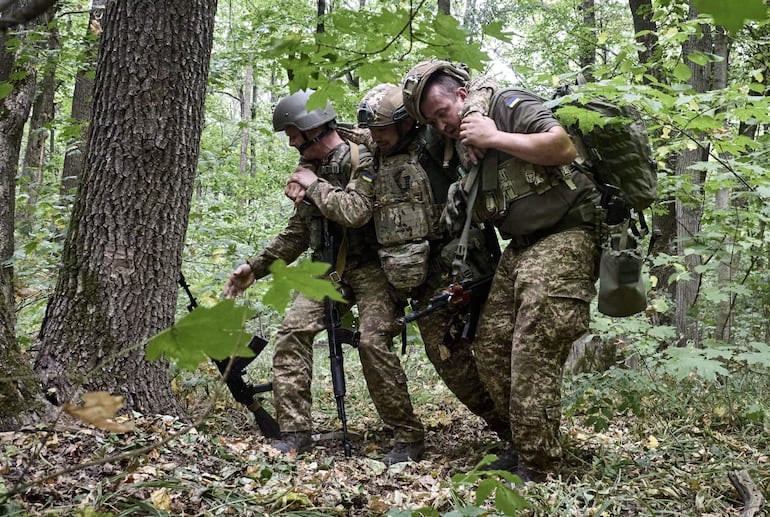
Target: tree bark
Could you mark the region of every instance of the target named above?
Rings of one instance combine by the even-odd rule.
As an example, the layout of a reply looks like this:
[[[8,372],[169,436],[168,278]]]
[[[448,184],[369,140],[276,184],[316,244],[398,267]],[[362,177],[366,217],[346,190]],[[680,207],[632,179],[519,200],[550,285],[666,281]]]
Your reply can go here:
[[[17,35],[0,31],[0,82],[12,83],[13,91],[0,101],[0,432],[15,429],[25,422],[25,415],[34,414],[43,408],[39,400],[40,390],[29,362],[20,349],[16,340],[13,256],[15,245],[14,237],[15,215],[15,178],[19,157],[24,125],[30,110],[34,86],[34,74],[29,70],[17,70],[15,55],[6,51],[6,40]]]
[[[594,0],[581,0],[579,8],[582,14],[583,22],[582,30],[580,31],[579,50],[579,54],[578,59],[582,74],[587,82],[593,82],[593,68],[596,63],[597,40],[596,35],[596,13]]]
[[[95,79],[93,111],[88,138],[88,151],[62,255],[62,262],[56,289],[48,303],[40,334],[41,350],[34,366],[45,388],[59,403],[74,400],[85,390],[103,390],[124,395],[126,407],[143,412],[179,414],[179,406],[172,393],[166,364],[161,361],[148,363],[143,349],[147,339],[171,324],[175,314],[177,287],[203,120],[203,109],[217,0],[169,0],[162,2],[126,0],[108,3]]]
[[[641,65],[646,66],[649,74],[658,80],[662,80],[661,66],[655,66],[658,55],[657,23],[652,19],[653,9],[652,0],[629,0],[629,6],[632,16],[637,42],[642,45],[638,52],[638,58]],[[676,245],[677,229],[674,199],[661,199],[657,204],[657,213],[652,216],[652,224],[653,232],[650,251],[653,256],[661,253],[676,255]],[[651,267],[650,274],[658,280],[654,290],[665,294],[672,300],[676,297],[675,286],[670,283],[670,277],[675,271],[672,266],[663,265]],[[673,325],[674,310],[663,313],[656,313],[653,317],[653,323],[657,325]],[[665,167],[669,170],[675,168],[675,161]],[[644,82],[649,84],[649,79],[645,77]]]
[[[241,128],[240,170],[240,175],[245,175],[249,172],[248,156],[250,137],[250,124],[252,116],[253,84],[253,67],[249,65],[246,67],[244,85],[240,90],[239,100],[240,104]]]
[[[26,205],[20,214],[25,219],[31,217],[37,202],[39,188],[42,181],[43,172],[48,160],[46,156],[46,143],[51,133],[45,126],[54,119],[54,99],[56,88],[56,60],[48,60],[44,65],[42,73],[36,74],[39,78],[33,103],[31,116],[29,121],[27,143],[22,168],[23,187],[28,191]],[[47,47],[49,54],[56,51],[60,48],[58,29],[51,27],[47,40]],[[55,18],[56,4],[41,17],[42,24],[48,24]]]
[[[702,213],[702,202],[686,204],[678,198],[676,202],[677,238],[677,254],[683,258],[690,276],[690,280],[681,280],[676,285],[676,306],[675,321],[680,345],[690,344],[698,348],[702,342],[696,303],[700,288],[701,275],[696,269],[701,263],[701,257],[696,254],[686,255],[686,247],[699,232]],[[682,53],[691,71],[690,85],[697,92],[705,92],[713,88],[713,70],[711,64],[699,65],[686,59],[687,54],[697,50],[707,53],[714,53],[713,37],[709,26],[701,25],[702,33],[700,37],[692,36],[682,44]],[[678,176],[690,176],[693,197],[703,196],[702,190],[705,177],[703,172],[690,169],[691,165],[708,159],[708,147],[698,147],[692,150],[688,149],[681,152],[677,159],[675,171]],[[698,12],[691,6],[689,15],[691,19],[696,19]]]
[[[93,86],[94,82],[90,75],[94,72],[98,51],[98,45],[106,0],[92,0],[92,3],[87,31],[83,39],[84,48],[83,65],[76,75],[70,115],[71,123],[81,125],[80,136],[69,143],[65,155],[60,187],[60,195],[63,197],[74,194],[83,165],[87,149],[87,126],[91,116]]]

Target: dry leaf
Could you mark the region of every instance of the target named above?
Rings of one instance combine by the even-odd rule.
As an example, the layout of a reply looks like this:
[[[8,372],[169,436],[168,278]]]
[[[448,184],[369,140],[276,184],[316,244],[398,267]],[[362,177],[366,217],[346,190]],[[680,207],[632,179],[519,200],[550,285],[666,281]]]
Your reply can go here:
[[[117,410],[121,408],[124,400],[122,396],[115,396],[103,391],[96,392],[87,392],[82,395],[83,405],[77,406],[70,404],[64,404],[62,407],[65,412],[87,423],[99,428],[116,433],[125,433],[133,430],[134,426],[132,422],[120,423],[112,420]]]
[[[153,506],[161,510],[167,511],[171,511],[171,498],[168,491],[165,487],[159,489],[155,491],[151,494],[151,501]]]

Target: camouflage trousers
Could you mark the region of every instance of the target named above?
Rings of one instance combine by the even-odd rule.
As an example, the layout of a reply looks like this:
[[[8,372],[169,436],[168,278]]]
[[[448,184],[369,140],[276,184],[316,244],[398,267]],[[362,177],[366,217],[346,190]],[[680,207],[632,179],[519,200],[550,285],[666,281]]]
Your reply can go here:
[[[497,411],[493,400],[480,378],[470,341],[461,339],[451,340],[446,338],[448,330],[456,316],[448,310],[440,310],[417,320],[418,326],[427,356],[446,385],[467,408],[486,422],[490,429],[498,434],[503,440],[510,440],[510,430],[507,418]],[[441,292],[436,290],[419,297],[420,306],[426,306],[429,298]]]
[[[518,249],[509,246],[501,257],[481,319],[474,344],[478,370],[498,408],[510,417],[513,444],[518,449],[522,461],[531,467],[547,470],[561,458],[562,451],[559,439],[559,429],[561,414],[561,387],[564,365],[573,341],[588,330],[590,319],[589,305],[595,294],[597,247],[594,237],[587,231],[577,229],[551,235],[526,248]]]
[[[397,304],[388,293],[390,288],[378,263],[373,262],[344,273],[343,282],[350,295],[350,302],[358,304],[360,341],[358,351],[366,383],[377,412],[385,423],[394,429],[395,442],[414,442],[424,439],[424,428],[414,413],[407,387],[407,380],[393,347],[393,337],[400,331],[396,319]],[[312,429],[311,407],[312,403],[311,388],[313,361],[312,347],[315,336],[324,329],[324,304],[299,294],[284,319],[278,332],[273,359],[273,391],[278,423],[283,431],[308,431]]]

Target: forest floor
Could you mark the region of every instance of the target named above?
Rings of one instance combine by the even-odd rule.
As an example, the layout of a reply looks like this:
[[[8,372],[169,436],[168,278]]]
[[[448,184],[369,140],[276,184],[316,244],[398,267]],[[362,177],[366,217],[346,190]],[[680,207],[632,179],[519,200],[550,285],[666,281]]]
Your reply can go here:
[[[514,514],[509,505],[486,496],[490,487],[510,492],[509,485],[499,475],[472,470],[484,456],[495,452],[496,438],[444,388],[424,357],[414,354],[405,359],[416,409],[427,429],[427,450],[423,460],[386,467],[380,460],[389,449],[391,436],[375,413],[354,363],[346,361],[348,383],[347,406],[354,456],[345,458],[339,440],[319,440],[312,452],[299,456],[278,454],[259,433],[245,410],[227,396],[211,397],[212,387],[201,380],[214,378],[214,371],[207,368],[175,385],[191,414],[208,413],[202,424],[191,428],[185,420],[169,416],[137,414],[118,418],[134,422],[134,431],[116,435],[63,416],[55,425],[0,434],[0,515],[71,515],[88,516],[129,515],[349,515],[353,516],[480,515]],[[745,501],[728,478],[730,472],[745,470],[754,486],[767,497],[769,480],[768,435],[765,423],[736,429],[726,426],[717,407],[707,414],[682,408],[678,417],[671,417],[662,399],[644,398],[638,416],[628,411],[609,414],[608,427],[599,432],[586,425],[587,414],[566,410],[562,424],[565,459],[560,471],[543,483],[514,488],[527,508],[520,515],[613,516],[617,515],[694,516],[741,516]],[[318,431],[337,429],[336,409],[327,374],[321,371],[315,380],[314,416]],[[587,384],[567,381],[564,400],[572,400]],[[463,481],[460,475],[470,471],[475,475]],[[750,515],[769,515],[762,509]],[[322,350],[316,360],[325,361]],[[205,407],[213,399],[213,410]]]

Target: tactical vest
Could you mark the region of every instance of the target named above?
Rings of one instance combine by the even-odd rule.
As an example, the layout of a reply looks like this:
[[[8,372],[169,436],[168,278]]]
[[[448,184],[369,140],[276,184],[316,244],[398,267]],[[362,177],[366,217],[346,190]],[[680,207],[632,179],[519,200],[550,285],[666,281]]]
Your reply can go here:
[[[595,218],[593,202],[586,209],[572,215],[572,210],[593,188],[571,166],[553,167],[533,164],[499,151],[489,150],[479,167],[479,188],[474,210],[475,217],[481,222],[491,222],[497,226],[504,238],[510,238],[541,234],[550,230],[557,231],[587,223],[593,223]],[[494,118],[499,97],[497,92],[491,101],[489,116]]]
[[[454,180],[429,154],[429,144],[438,136],[421,129],[406,152],[381,158],[374,186],[375,196],[373,219],[378,241],[383,247],[378,251],[384,271],[391,284],[398,288],[409,289],[425,283],[428,271],[428,259],[432,251],[429,242],[442,239],[445,233],[440,221],[440,216],[445,201],[434,196],[434,188],[445,191],[449,183]],[[432,169],[430,174],[423,164]]]

